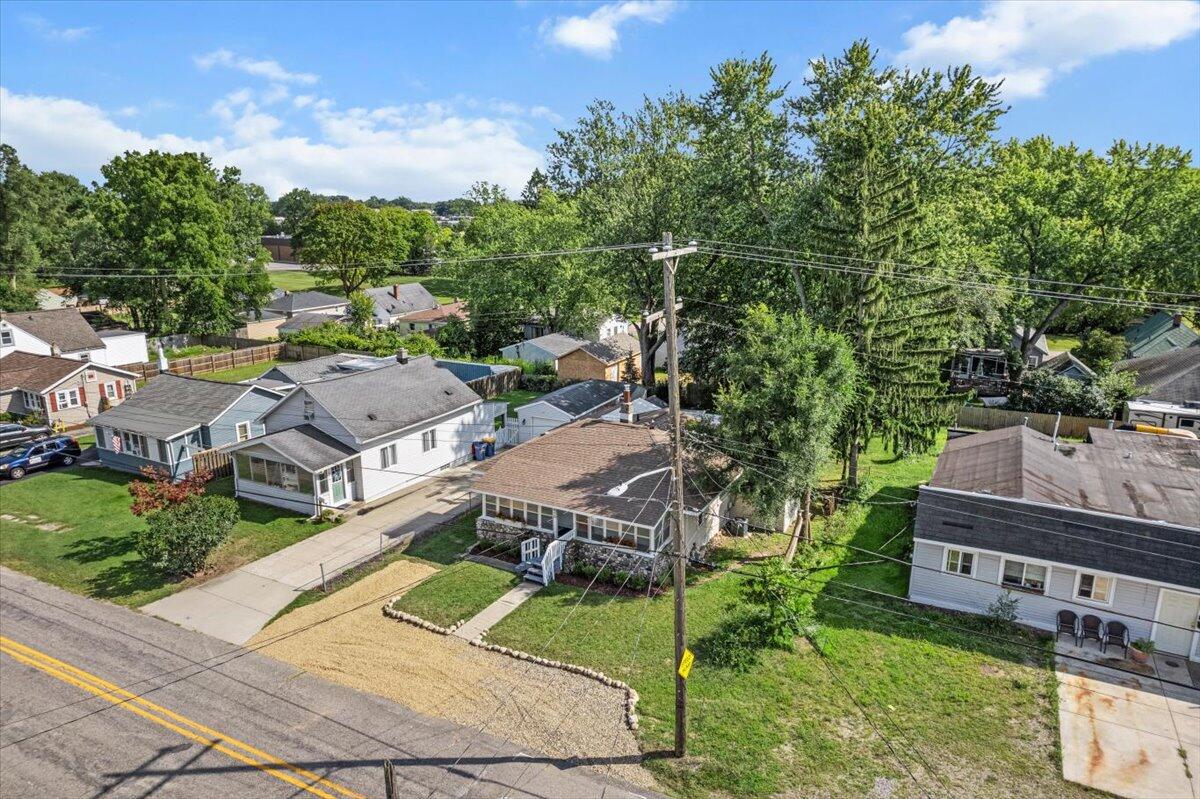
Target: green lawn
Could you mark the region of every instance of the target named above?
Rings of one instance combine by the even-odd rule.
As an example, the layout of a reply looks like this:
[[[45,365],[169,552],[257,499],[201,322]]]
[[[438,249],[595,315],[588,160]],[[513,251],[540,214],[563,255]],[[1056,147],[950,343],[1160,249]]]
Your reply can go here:
[[[279,360],[269,360],[225,370],[195,375],[200,378],[221,382],[234,383],[259,376],[277,364]]]
[[[1048,349],[1053,352],[1068,351],[1076,349],[1081,346],[1081,338],[1071,335],[1059,335],[1047,334],[1046,336]]]
[[[0,520],[0,563],[77,593],[132,606],[147,604],[199,581],[174,582],[144,565],[133,548],[131,533],[146,522],[130,513],[127,485],[133,476],[99,467],[74,467],[0,485],[0,507],[3,513],[20,517],[16,520]],[[328,523],[313,524],[301,516],[256,503],[239,501],[242,517],[229,539],[211,555],[205,579],[266,555],[330,527]],[[232,480],[228,477],[211,483],[209,493],[232,496]],[[36,525],[63,524],[59,530],[40,530]],[[32,513],[38,521],[27,520]]]
[[[434,582],[417,585],[397,600],[394,605],[396,609],[413,614],[444,627],[471,618],[503,595],[520,581],[519,575],[479,563],[461,561],[446,567]]]
[[[777,796],[858,797],[877,794],[876,778],[891,780],[897,797],[921,795],[844,692],[843,685],[862,703],[934,796],[952,796],[967,791],[976,796],[1082,796],[1083,790],[1060,781],[1053,676],[1046,658],[1030,651],[892,615],[882,608],[914,612],[906,603],[873,597],[828,583],[833,579],[903,596],[907,586],[907,568],[897,564],[847,565],[868,558],[839,547],[824,548],[840,569],[816,573],[807,584],[820,592],[815,605],[825,659],[800,639],[795,651],[760,650],[757,663],[744,670],[723,665],[718,653],[745,616],[738,589],[744,577],[734,574],[697,579],[688,590],[688,636],[698,659],[689,679],[689,756],[684,760],[651,757],[646,763],[672,793],[686,797]],[[536,594],[488,633],[489,642],[599,669],[627,681],[640,692],[640,740],[644,752],[660,752],[671,747],[673,702],[672,600],[669,594],[650,600],[617,598],[558,583]],[[872,505],[845,515],[846,522],[818,525],[817,537],[834,536],[871,550],[882,546],[910,520],[906,505]],[[874,446],[863,457],[877,503],[908,495],[932,472],[933,456],[898,460]],[[783,535],[758,535],[732,542],[714,557],[727,562],[781,551]],[[932,611],[918,611],[920,617],[952,623],[977,624]],[[886,546],[887,553],[898,556],[912,538],[907,532]],[[869,601],[874,608],[857,608],[834,597]],[[917,756],[933,766],[931,775]]]
[[[529,403],[541,396],[543,396],[543,392],[532,391],[523,389],[516,389],[502,393],[493,398],[493,401],[509,402],[508,416],[516,417],[515,408]]]
[[[165,355],[170,360],[194,357],[196,356],[228,352],[233,348],[230,347],[202,345],[192,345],[180,348],[166,350]]]
[[[272,285],[290,292],[316,289],[334,294],[342,294],[341,287],[336,285],[321,285],[313,275],[297,266],[295,271],[269,271],[268,276]],[[392,275],[379,281],[379,285],[387,285],[397,283],[421,282],[442,303],[451,302],[456,294],[452,279],[441,277],[402,275]]]

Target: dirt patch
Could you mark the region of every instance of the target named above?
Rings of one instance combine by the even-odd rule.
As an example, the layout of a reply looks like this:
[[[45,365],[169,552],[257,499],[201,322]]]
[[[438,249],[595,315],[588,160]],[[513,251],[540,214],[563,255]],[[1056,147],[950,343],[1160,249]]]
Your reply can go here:
[[[424,564],[403,559],[314,604],[293,611],[261,631],[247,646],[325,619],[331,620],[263,648],[264,653],[331,681],[384,696],[425,714],[445,718],[552,756],[599,760],[595,771],[658,790],[651,774],[635,762],[608,764],[608,760],[640,755],[636,737],[624,724],[624,692],[567,672],[546,668],[473,647],[453,636],[442,636],[382,616],[383,599],[341,616],[336,615],[385,593],[390,587],[406,585],[436,570]]]

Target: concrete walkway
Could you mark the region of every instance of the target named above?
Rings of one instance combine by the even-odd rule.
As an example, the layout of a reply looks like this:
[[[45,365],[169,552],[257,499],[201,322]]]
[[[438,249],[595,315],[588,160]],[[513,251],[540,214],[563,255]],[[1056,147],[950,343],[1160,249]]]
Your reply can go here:
[[[1200,691],[1165,684],[1151,674],[1143,677],[1103,666],[1056,657],[1063,778],[1130,799],[1197,799],[1200,795]],[[1059,647],[1073,654],[1080,654],[1075,646]],[[1121,670],[1131,665],[1123,662]],[[1086,656],[1097,654],[1090,649]]]
[[[455,469],[418,484],[397,497],[354,511],[345,522],[205,583],[144,606],[141,610],[180,625],[238,645],[246,642],[304,590],[321,586],[321,564],[328,579],[385,549],[408,543],[415,535],[470,510],[469,489],[474,473],[470,466]]]
[[[540,583],[524,580],[522,582],[453,631],[453,635],[468,641],[480,638],[492,627],[522,604],[544,586]]]

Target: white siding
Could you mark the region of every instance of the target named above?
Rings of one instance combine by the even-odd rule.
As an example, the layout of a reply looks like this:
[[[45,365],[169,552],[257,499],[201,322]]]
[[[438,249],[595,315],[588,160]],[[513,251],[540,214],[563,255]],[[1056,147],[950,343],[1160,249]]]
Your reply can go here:
[[[118,336],[105,336],[101,338],[105,345],[103,350],[93,351],[90,359],[94,362],[112,366],[120,366],[128,364],[141,363],[148,361],[148,354],[146,342],[146,333],[138,331],[130,331],[126,334]]]
[[[457,415],[410,428],[397,435],[375,441],[360,451],[361,476],[358,489],[364,501],[371,501],[432,475],[441,469],[468,461],[471,454],[471,444],[486,432],[492,421],[484,406],[475,406]],[[385,469],[381,467],[381,450],[393,444],[396,448],[397,461]],[[423,453],[422,433],[436,428],[437,446],[433,449]]]
[[[10,332],[13,337],[13,344],[0,346],[0,358],[15,351],[44,355],[51,355],[51,348],[49,344],[17,327],[10,325],[6,322],[0,322],[0,329]]]
[[[1136,579],[1116,577],[1112,604],[1092,603],[1074,598],[1076,569],[1064,566],[1050,566],[1049,597],[1013,590],[1012,595],[1018,599],[1018,618],[1022,623],[1053,631],[1058,610],[1070,610],[1079,615],[1091,613],[1106,621],[1119,620],[1129,626],[1131,638],[1149,637],[1151,622],[1140,619],[1154,619],[1159,588]],[[994,555],[976,553],[975,580],[943,572],[945,546],[917,540],[914,547],[913,562],[917,568],[911,570],[909,597],[915,601],[950,609],[981,613],[1004,591],[999,582],[1000,557]]]
[[[348,446],[356,448],[356,440],[342,425],[319,404],[314,403],[314,418],[307,422],[304,418],[304,397],[307,396],[303,389],[295,391],[271,410],[263,420],[267,434],[298,426],[305,423],[311,424],[336,439]]]
[[[522,444],[572,420],[569,414],[546,403],[536,402],[521,408],[517,409],[519,440]]]

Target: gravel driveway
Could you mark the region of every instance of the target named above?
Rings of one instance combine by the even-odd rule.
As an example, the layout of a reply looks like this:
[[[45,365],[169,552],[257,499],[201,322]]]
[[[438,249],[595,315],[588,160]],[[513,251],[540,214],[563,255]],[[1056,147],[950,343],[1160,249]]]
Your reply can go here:
[[[652,775],[637,763],[639,749],[633,733],[625,726],[623,716],[624,693],[586,678],[478,649],[453,636],[438,635],[382,616],[383,595],[435,571],[426,565],[401,560],[313,605],[297,609],[263,630],[246,645],[250,647],[326,619],[330,620],[265,646],[261,651],[326,679],[395,700],[419,712],[454,720],[549,755],[567,758],[597,759],[596,771],[657,791]],[[547,764],[534,764],[531,769],[555,768]],[[340,614],[366,602],[363,608]]]

